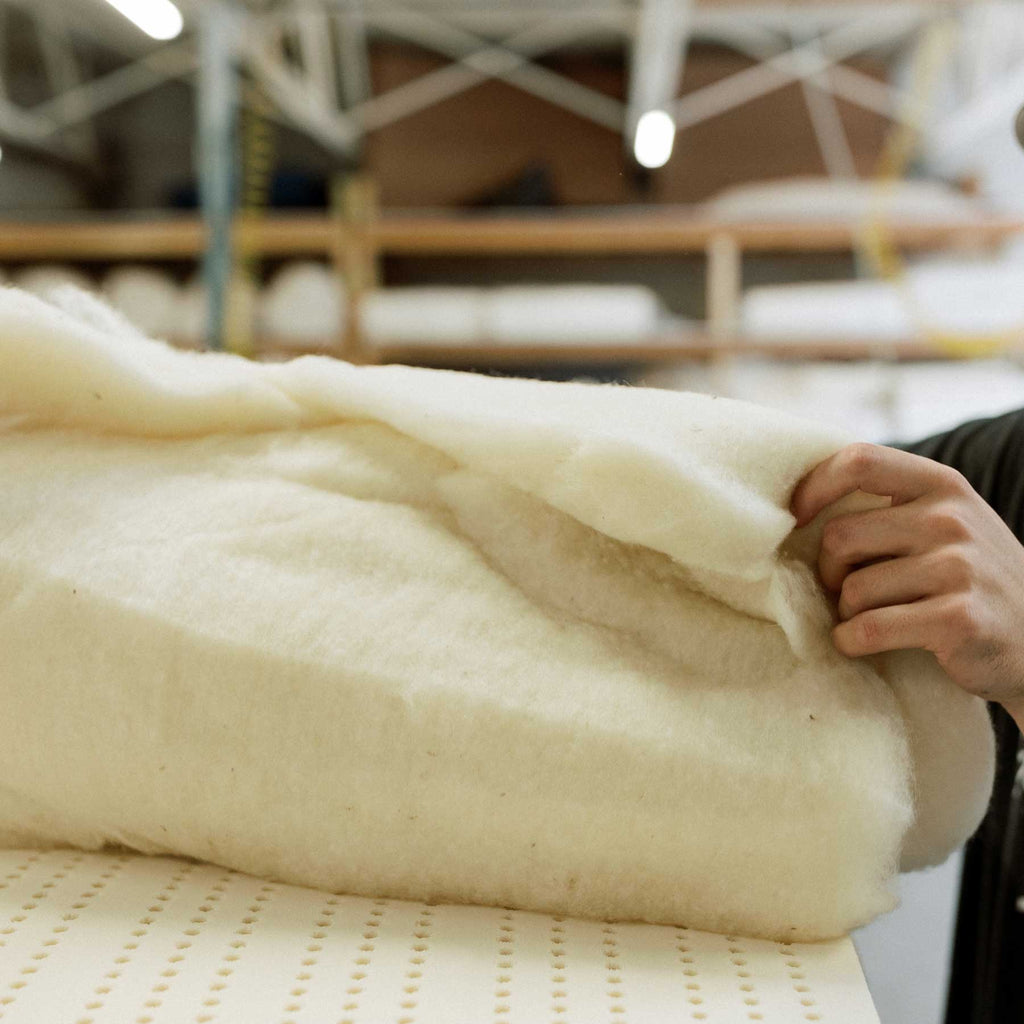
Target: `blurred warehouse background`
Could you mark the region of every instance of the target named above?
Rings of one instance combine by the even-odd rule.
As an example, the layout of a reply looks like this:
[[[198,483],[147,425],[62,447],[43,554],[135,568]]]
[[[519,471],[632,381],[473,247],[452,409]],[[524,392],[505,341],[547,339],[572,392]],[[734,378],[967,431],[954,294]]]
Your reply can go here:
[[[1024,157],[1014,140],[1013,117],[1024,99],[1024,2],[749,2],[745,0],[291,0],[0,0],[0,273],[7,282],[45,295],[68,283],[101,294],[143,332],[187,347],[221,347],[266,360],[322,351],[359,362],[399,362],[560,378],[582,377],[727,394],[842,424],[864,440],[912,440],[963,421],[1024,405]],[[942,1020],[958,880],[958,862],[904,881],[904,908],[863,931],[858,942],[883,1024],[938,1024]]]

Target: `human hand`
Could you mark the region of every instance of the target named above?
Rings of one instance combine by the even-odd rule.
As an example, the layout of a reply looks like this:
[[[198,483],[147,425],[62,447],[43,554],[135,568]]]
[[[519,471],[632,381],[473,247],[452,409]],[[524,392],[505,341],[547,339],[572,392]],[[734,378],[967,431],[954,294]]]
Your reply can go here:
[[[818,566],[823,585],[838,595],[839,624],[834,629],[833,640],[840,653],[854,657],[911,647],[932,651],[949,676],[966,691],[1003,704],[1024,729],[1024,546],[959,472],[923,457],[875,445],[854,443],[816,466],[795,488],[790,506],[799,527],[807,524],[832,503],[856,490],[892,499],[889,507],[838,515],[824,526]]]

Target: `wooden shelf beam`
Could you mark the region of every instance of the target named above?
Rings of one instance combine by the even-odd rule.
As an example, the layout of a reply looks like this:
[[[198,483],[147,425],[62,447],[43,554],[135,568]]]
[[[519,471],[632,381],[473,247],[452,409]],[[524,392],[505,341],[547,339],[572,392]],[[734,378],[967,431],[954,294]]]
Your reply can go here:
[[[372,362],[405,364],[458,369],[509,369],[544,366],[573,367],[671,363],[716,359],[734,355],[755,356],[785,361],[930,360],[949,359],[950,353],[923,339],[826,339],[789,344],[740,337],[718,338],[698,333],[647,340],[633,344],[578,344],[561,342],[521,344],[486,343],[450,345],[399,343],[366,345],[366,354]],[[268,358],[285,358],[303,354],[326,354],[332,351],[322,346],[304,350],[274,339],[264,339],[259,349]],[[1014,352],[1024,352],[1024,339]]]
[[[835,221],[781,222],[721,222],[670,210],[664,213],[519,216],[385,215],[360,226],[361,236],[380,253],[407,255],[536,255],[701,254],[715,238],[730,237],[742,252],[842,252],[855,248],[863,228],[861,224]],[[205,248],[206,232],[198,218],[184,217],[146,220],[86,220],[74,222],[4,222],[0,227],[0,260],[152,260],[197,258]],[[337,244],[338,222],[325,215],[278,215],[237,222],[235,239],[240,250],[271,256],[329,255]],[[996,216],[923,223],[893,223],[887,227],[892,243],[907,251],[941,249],[956,245],[990,245],[1024,232],[1024,219]]]
[[[567,213],[520,216],[392,213],[374,217],[370,206],[354,213],[277,215],[237,220],[234,229],[238,253],[274,257],[319,257],[329,259],[362,290],[371,286],[380,255],[665,255],[700,254],[707,259],[712,316],[707,333],[675,334],[634,344],[427,345],[421,344],[371,345],[360,337],[357,326],[331,352],[356,361],[409,363],[457,368],[500,368],[660,363],[749,353],[777,359],[928,359],[948,356],[920,339],[851,339],[785,344],[736,337],[740,261],[744,254],[762,252],[847,252],[856,248],[863,225],[839,222],[731,223],[704,219],[687,210]],[[207,236],[200,220],[189,216],[142,220],[84,220],[76,222],[8,222],[0,226],[0,262],[53,260],[80,261],[196,260],[204,251]],[[891,224],[888,228],[892,244],[906,251],[943,250],[955,245],[987,246],[1024,233],[1024,219],[990,216],[968,220]],[[263,339],[269,356],[295,353],[294,349]]]

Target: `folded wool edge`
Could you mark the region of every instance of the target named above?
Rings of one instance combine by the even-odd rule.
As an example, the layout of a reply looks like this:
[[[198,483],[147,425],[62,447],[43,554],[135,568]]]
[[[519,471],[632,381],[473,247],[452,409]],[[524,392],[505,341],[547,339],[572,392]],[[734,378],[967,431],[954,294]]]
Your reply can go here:
[[[927,654],[907,651],[856,664],[840,658],[829,645],[830,611],[809,569],[821,523],[794,535],[787,499],[799,476],[850,440],[834,430],[729,400],[633,389],[528,382],[399,367],[358,367],[318,357],[262,366],[228,356],[177,352],[121,329],[95,300],[67,291],[54,306],[8,288],[0,294],[0,422],[18,436],[45,435],[131,451],[138,462],[153,445],[171,443],[221,445],[279,435],[284,446],[338,427],[393,431],[450,461],[456,472],[439,471],[433,486],[461,531],[523,591],[559,615],[572,614],[653,649],[672,644],[665,631],[645,637],[644,604],[658,600],[650,579],[672,588],[681,580],[699,598],[695,613],[713,617],[724,607],[749,632],[761,623],[778,625],[796,663],[842,679],[843,698],[856,708],[858,687],[866,693],[864,720],[849,719],[847,736],[882,745],[892,781],[870,855],[875,886],[858,901],[836,893],[834,906],[779,932],[805,938],[836,934],[886,908],[886,885],[898,858],[909,869],[940,861],[977,826],[992,782],[992,736],[983,703],[960,692]],[[771,916],[693,907],[635,892],[623,901],[583,884],[532,887],[521,877],[516,885],[468,881],[460,892],[435,882],[430,890],[451,897],[658,920],[691,911],[686,923],[769,935]],[[597,536],[611,544],[600,558],[625,559],[646,581],[634,596],[621,580],[607,585],[624,596],[616,606],[584,592],[599,572],[589,561],[576,591],[541,578],[525,553],[540,549],[565,533],[576,538],[554,561],[571,569],[578,550],[598,549]],[[251,870],[330,887],[340,879],[302,855],[247,859],[212,839],[204,855]],[[53,834],[64,807],[40,834],[25,829],[24,793],[7,793],[10,764],[0,776],[0,836],[57,840],[91,835],[87,821]],[[422,896],[404,863],[402,879],[374,877],[371,887],[389,887],[389,894]],[[506,518],[506,536],[524,535],[517,547],[492,534],[492,521],[519,502],[522,516]],[[126,825],[121,838],[140,849],[163,850],[152,835],[133,835]],[[786,750],[794,737],[778,735],[764,741]],[[886,718],[869,741],[867,733],[872,714]],[[735,843],[734,825],[718,821],[723,838]],[[712,871],[711,864],[695,861],[679,870]],[[779,905],[764,897],[763,905],[778,916]]]

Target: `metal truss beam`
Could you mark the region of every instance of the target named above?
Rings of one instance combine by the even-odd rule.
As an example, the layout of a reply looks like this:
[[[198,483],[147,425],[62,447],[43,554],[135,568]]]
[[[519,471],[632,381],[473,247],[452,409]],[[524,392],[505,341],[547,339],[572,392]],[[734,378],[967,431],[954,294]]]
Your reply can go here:
[[[189,77],[196,71],[197,61],[193,40],[186,39],[162,47],[109,73],[79,84],[33,108],[31,113],[49,120],[58,130],[85,122],[108,109],[153,89],[169,80]]]
[[[802,79],[817,77],[823,88],[833,89],[835,84],[822,75],[852,56],[911,33],[918,27],[919,18],[910,18],[898,11],[888,15],[884,9],[868,17],[862,17],[840,25],[818,38],[786,50],[750,67],[688,94],[680,99],[675,106],[675,120],[680,129],[693,126]]]
[[[641,113],[665,108],[683,130],[794,82],[800,83],[826,164],[833,174],[849,175],[853,163],[835,104],[838,97],[898,121],[915,118],[904,93],[843,63],[852,56],[906,39],[937,16],[934,3],[809,5],[805,8],[697,6],[694,0],[529,0],[485,7],[462,0],[402,5],[389,0],[300,0],[262,14],[248,8],[242,33],[242,59],[275,104],[276,116],[300,128],[335,153],[357,153],[365,135],[491,79],[498,79],[628,137]],[[195,44],[188,38],[146,51],[114,72],[86,81],[81,77],[71,37],[89,20],[81,8],[54,0],[0,0],[0,9],[16,5],[37,22],[52,98],[26,109],[5,96],[0,68],[0,135],[35,149],[86,164],[94,151],[89,133],[95,116],[169,80],[195,78]],[[627,103],[536,63],[542,55],[581,38],[623,38],[631,52]],[[964,105],[937,129],[931,148],[962,152],[983,127],[1011,114],[1024,90],[1024,73],[1010,69],[996,82],[973,89]],[[371,93],[367,35],[372,32],[399,37],[446,57],[450,64],[376,96]],[[679,98],[678,87],[689,39],[715,39],[759,63]],[[285,49],[286,32],[296,45],[297,60]],[[812,33],[787,46],[787,39],[796,31]],[[190,7],[201,12],[205,0]]]
[[[686,47],[692,15],[693,0],[642,0],[632,42],[629,72],[629,94],[626,129],[630,137],[635,134],[638,121],[645,112],[656,110],[669,110],[678,97]]]
[[[496,44],[432,16],[417,11],[389,6],[386,10],[367,12],[368,23],[446,56],[454,62],[449,67],[425,76],[403,88],[402,103],[397,102],[396,90],[369,101],[363,108],[362,117],[368,128],[380,127],[429,104],[416,104],[415,95],[421,88],[423,97],[431,97],[430,103],[466,90],[485,78],[497,78],[614,131],[622,131],[625,118],[625,107],[620,101],[541,66],[531,63],[531,59],[577,38],[594,16],[591,12],[571,8]]]
[[[192,43],[187,40],[157,48],[111,72],[86,81],[82,78],[73,39],[74,23],[66,17],[62,7],[51,5],[29,8],[16,1],[13,6],[24,8],[37,37],[52,98],[29,107],[14,103],[0,88],[0,133],[7,139],[30,149],[82,166],[96,169],[97,151],[93,120],[101,112],[151,89],[170,79],[190,75],[196,66]],[[0,67],[0,83],[4,72]]]
[[[834,95],[829,87],[827,73],[820,69],[823,59],[820,41],[814,36],[801,48],[803,65],[811,64],[807,74],[801,75],[800,82],[813,130],[826,171],[832,178],[851,179],[857,176],[854,158]]]

